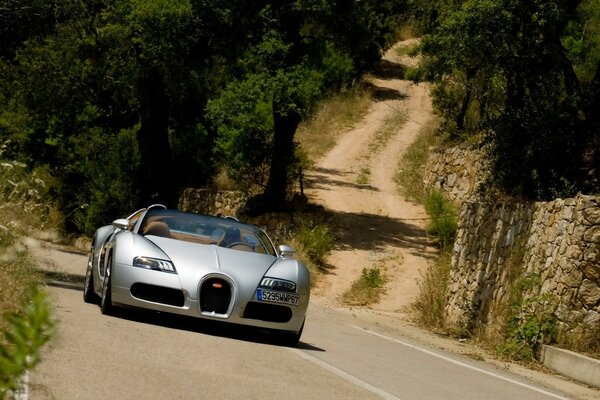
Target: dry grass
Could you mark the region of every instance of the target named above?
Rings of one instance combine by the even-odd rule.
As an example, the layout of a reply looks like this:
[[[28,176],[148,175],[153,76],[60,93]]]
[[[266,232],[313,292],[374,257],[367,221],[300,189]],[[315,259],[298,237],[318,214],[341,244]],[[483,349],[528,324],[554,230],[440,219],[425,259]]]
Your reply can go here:
[[[573,329],[569,330],[564,329],[559,332],[558,339],[558,346],[571,350],[575,352],[581,353],[593,358],[600,359],[600,326],[598,323],[594,324],[587,324],[581,323]]]
[[[309,160],[316,160],[321,157],[334,146],[339,135],[345,130],[349,129],[361,119],[367,112],[371,103],[371,92],[362,85],[358,85],[341,93],[334,95],[322,102],[317,111],[308,121],[303,122],[300,126],[296,135],[296,139]]]
[[[33,268],[33,264],[25,246],[21,243],[17,237],[7,230],[0,228],[0,317],[10,313],[18,311],[26,297],[30,293],[29,289],[34,285],[40,282]],[[1,317],[0,322],[0,329],[4,328],[5,319]]]
[[[363,268],[361,275],[358,279],[354,281],[350,289],[342,295],[342,302],[348,305],[357,306],[365,306],[376,303],[385,292],[385,284],[387,279],[380,267],[376,266],[369,268]]]
[[[412,305],[416,312],[417,322],[424,326],[440,329],[445,329],[444,309],[446,304],[446,297],[449,281],[451,262],[451,255],[448,253],[442,253],[429,267],[423,276],[419,284],[420,290],[417,299]]]
[[[425,164],[430,151],[430,147],[439,145],[444,139],[436,134],[440,121],[434,120],[422,127],[417,139],[404,154],[399,163],[396,181],[400,192],[406,199],[423,203],[426,199],[427,191],[424,184]]]
[[[366,157],[369,158],[387,145],[389,141],[393,136],[406,122],[406,114],[402,111],[398,110],[386,118],[381,128],[375,133],[368,146],[368,152]]]
[[[48,192],[52,181],[46,169],[41,168],[30,172],[22,164],[0,160],[0,311],[0,316],[16,311],[21,307],[26,296],[30,295],[32,286],[40,281],[34,270],[33,263],[26,246],[22,242],[21,237],[29,235],[42,235],[43,231],[53,230],[62,223],[62,217],[48,202]],[[0,324],[1,329],[5,321],[2,317]]]

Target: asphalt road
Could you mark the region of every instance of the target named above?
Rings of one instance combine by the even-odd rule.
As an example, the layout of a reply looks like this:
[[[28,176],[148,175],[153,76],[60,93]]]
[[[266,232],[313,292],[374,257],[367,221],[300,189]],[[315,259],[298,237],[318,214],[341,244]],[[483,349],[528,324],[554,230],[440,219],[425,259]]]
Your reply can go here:
[[[347,399],[478,399],[539,399],[596,398],[597,392],[571,384],[545,386],[485,362],[443,351],[412,335],[407,336],[400,330],[312,303],[301,342],[295,349],[274,344],[268,332],[224,324],[141,311],[123,311],[118,317],[102,316],[98,307],[83,302],[80,283],[62,283],[59,275],[51,274],[50,290],[55,306],[55,316],[59,323],[56,337],[44,352],[42,362],[30,375],[30,399],[162,399],[179,398],[202,399],[304,399],[308,398]],[[44,249],[45,269],[65,270],[64,281],[84,272],[86,256]]]

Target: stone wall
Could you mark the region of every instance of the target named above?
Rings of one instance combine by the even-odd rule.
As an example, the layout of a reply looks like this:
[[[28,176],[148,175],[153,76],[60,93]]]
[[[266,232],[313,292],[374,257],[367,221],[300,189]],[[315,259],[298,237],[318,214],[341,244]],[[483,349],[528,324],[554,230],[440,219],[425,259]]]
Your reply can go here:
[[[487,164],[481,153],[474,149],[455,148],[432,151],[427,166],[426,180],[429,186],[440,188],[459,208],[458,230],[453,254],[446,312],[447,322],[454,325],[475,324],[485,325],[508,300],[511,283],[515,275],[536,274],[541,281],[537,291],[526,295],[531,296],[548,293],[558,306],[556,312],[560,321],[571,326],[581,323],[600,324],[600,197],[580,195],[571,199],[559,199],[549,202],[522,203],[518,202],[484,202],[479,195],[480,184],[485,181]]]
[[[425,184],[429,187],[437,188],[443,191],[447,197],[455,203],[460,204],[465,201],[477,201],[480,187],[486,177],[487,163],[482,153],[472,148],[455,147],[447,149],[430,148],[429,156],[425,168]]]
[[[203,189],[185,188],[182,193],[179,200],[179,209],[183,211],[188,211],[211,215],[232,216],[237,217],[248,198],[248,195],[240,191],[220,191],[208,189]]]
[[[508,292],[515,275],[534,274],[540,278],[540,286],[528,296],[548,293],[557,306],[556,313],[558,320],[572,327],[579,322],[600,323],[600,197],[580,196],[576,198],[546,202],[485,205],[478,203],[463,203],[454,250],[448,296],[447,319],[450,324],[483,323],[495,317],[494,312],[508,301]]]

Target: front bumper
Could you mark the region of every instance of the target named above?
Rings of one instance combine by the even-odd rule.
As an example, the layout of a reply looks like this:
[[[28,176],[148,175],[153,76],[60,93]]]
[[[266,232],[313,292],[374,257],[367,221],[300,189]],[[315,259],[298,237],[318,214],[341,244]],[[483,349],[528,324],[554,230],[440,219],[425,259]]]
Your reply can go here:
[[[199,300],[201,283],[198,284],[196,293],[189,293],[183,290],[178,275],[157,271],[142,269],[115,263],[113,267],[112,280],[112,300],[115,304],[164,312],[198,318],[214,320],[243,325],[293,332],[299,332],[305,319],[309,300],[309,294],[299,294],[299,304],[296,306],[258,301],[255,290],[252,297],[241,298],[233,278],[220,274],[210,274],[209,278],[220,277],[231,283],[231,297],[229,306],[225,312],[203,311]]]

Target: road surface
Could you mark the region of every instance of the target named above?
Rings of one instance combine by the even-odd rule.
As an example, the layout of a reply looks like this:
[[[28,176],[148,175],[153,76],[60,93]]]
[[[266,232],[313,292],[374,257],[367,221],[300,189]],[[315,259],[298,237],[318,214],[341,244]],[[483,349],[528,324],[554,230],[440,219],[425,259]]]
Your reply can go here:
[[[433,339],[433,335],[405,325],[393,326],[317,304],[311,304],[305,330],[300,343],[295,349],[273,344],[268,332],[149,312],[126,311],[115,317],[101,315],[99,307],[82,302],[81,283],[87,256],[48,248],[38,248],[36,252],[43,269],[52,271],[49,289],[54,305],[58,327],[56,336],[43,353],[43,360],[31,374],[30,399],[163,399],[168,398],[217,399],[241,398],[254,399],[304,399],[308,398],[347,399],[474,399],[600,399],[599,392],[544,374],[532,372],[528,378],[512,373],[499,366],[442,350],[444,339]]]

